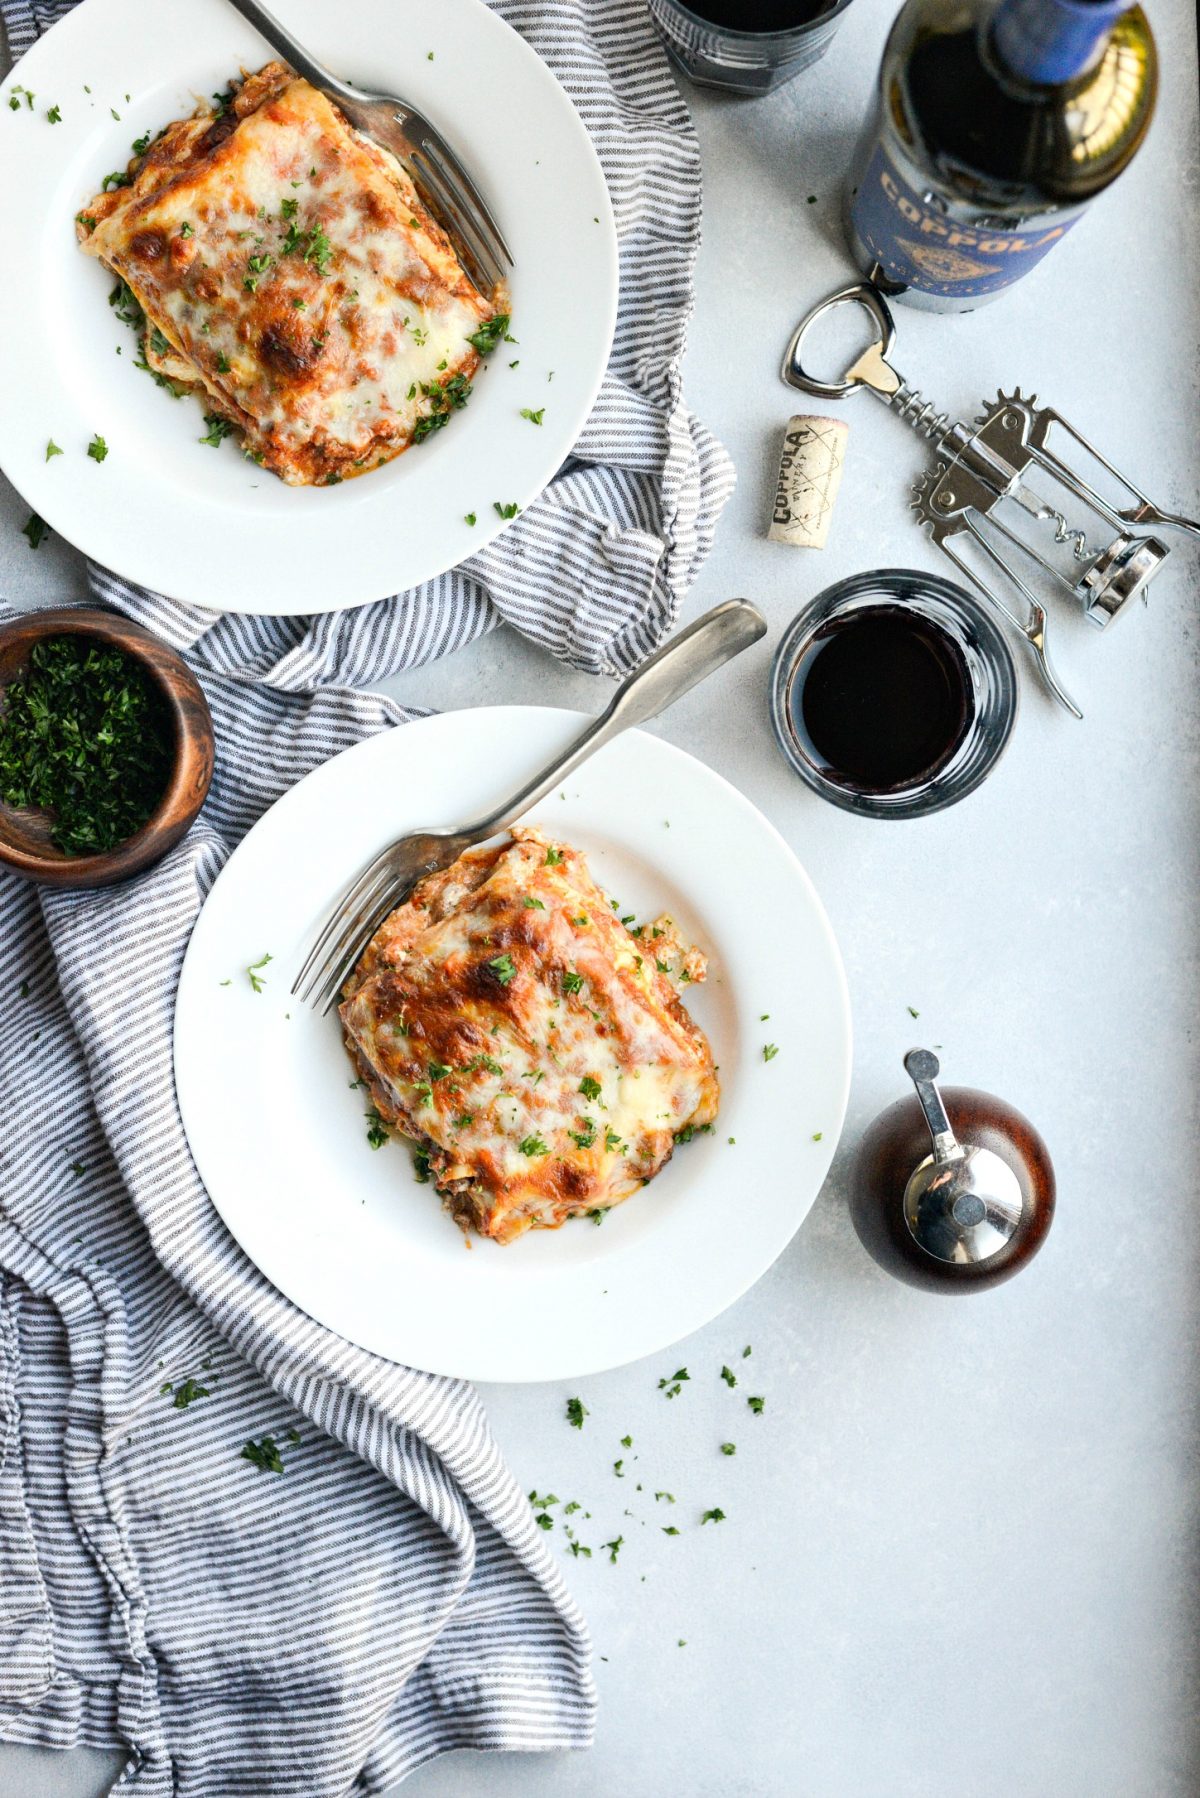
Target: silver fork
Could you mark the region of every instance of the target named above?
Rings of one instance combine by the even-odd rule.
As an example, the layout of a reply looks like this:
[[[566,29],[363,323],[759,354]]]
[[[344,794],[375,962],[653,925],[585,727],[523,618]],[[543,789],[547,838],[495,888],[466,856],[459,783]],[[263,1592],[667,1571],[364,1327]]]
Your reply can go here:
[[[313,58],[257,0],[229,0],[236,10],[253,26],[292,69],[337,104],[353,126],[394,154],[410,177],[424,202],[445,226],[473,283],[489,297],[513,264],[513,256],[479,189],[440,131],[421,112],[395,96],[367,92],[337,78]]]
[[[516,793],[484,817],[457,829],[421,829],[405,835],[373,859],[339,900],[308,954],[291,988],[292,994],[329,1012],[346,978],[384,918],[403,901],[421,876],[449,867],[466,850],[507,829],[580,764],[625,729],[652,718],[763,635],[768,627],[761,613],[745,599],[734,599],[717,606],[671,639],[623,683],[604,712],[545,767],[528,779]]]

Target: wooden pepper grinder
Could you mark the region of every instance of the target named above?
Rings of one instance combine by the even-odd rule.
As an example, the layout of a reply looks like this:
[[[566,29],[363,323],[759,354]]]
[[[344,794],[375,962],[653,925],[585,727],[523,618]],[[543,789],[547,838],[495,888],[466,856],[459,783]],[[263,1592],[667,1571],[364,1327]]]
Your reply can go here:
[[[1041,1246],[1053,1218],[1056,1181],[1048,1152],[1040,1135],[1021,1113],[990,1094],[968,1088],[937,1089],[939,1062],[931,1050],[913,1049],[903,1063],[917,1090],[882,1113],[864,1136],[851,1183],[851,1216],[864,1247],[885,1269],[910,1284],[937,1291],[973,1291],[1000,1283],[1025,1266]]]

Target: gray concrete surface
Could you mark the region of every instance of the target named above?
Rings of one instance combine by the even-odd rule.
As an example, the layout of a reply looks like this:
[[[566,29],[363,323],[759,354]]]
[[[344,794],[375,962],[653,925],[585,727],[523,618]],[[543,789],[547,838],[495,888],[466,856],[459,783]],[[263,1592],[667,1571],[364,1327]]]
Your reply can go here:
[[[1196,555],[1183,544],[1149,604],[1106,638],[1059,612],[1060,664],[1086,705],[1083,725],[1051,707],[1028,677],[1014,742],[991,780],[958,810],[895,829],[827,809],[783,766],[764,708],[770,650],[797,607],[832,579],[873,565],[939,566],[906,514],[906,482],[920,467],[917,442],[868,397],[853,403],[847,470],[828,549],[818,556],[764,542],[777,440],[791,408],[776,366],[794,316],[849,275],[836,224],[839,180],[893,5],[857,0],[827,61],[775,97],[748,105],[692,95],[707,167],[706,229],[687,376],[690,398],[734,453],[741,481],[688,611],[743,592],[769,613],[772,637],[725,678],[719,713],[699,690],[657,727],[745,790],[793,843],[825,898],[847,962],[856,1027],[855,1079],[844,1141],[823,1196],[786,1255],[734,1309],[678,1350],[694,1379],[677,1402],[663,1404],[655,1361],[578,1384],[591,1416],[583,1433],[566,1428],[559,1388],[490,1388],[485,1394],[498,1436],[523,1484],[577,1497],[630,1542],[620,1561],[572,1562],[569,1578],[594,1627],[602,1701],[595,1751],[571,1758],[447,1756],[407,1782],[412,1798],[612,1798],[1186,1798],[1200,1788],[1197,1419],[1197,866]],[[1050,397],[1155,493],[1197,510],[1198,189],[1194,15],[1186,0],[1151,6],[1165,65],[1160,116],[1138,165],[1025,285],[990,309],[952,321],[900,312],[899,365],[940,403],[970,414],[1001,384]],[[901,1090],[900,1056],[915,1038],[942,1044],[947,1078],[997,1090],[1036,1119],[1058,1162],[1060,1214],[1041,1258],[1009,1287],[967,1300],[923,1296],[888,1280],[861,1252],[844,1207],[849,1156],[864,1125]],[[395,693],[443,708],[501,700],[600,706],[604,684],[566,671],[508,633],[391,683]],[[0,592],[25,601],[83,595],[80,559],[57,539],[32,556],[19,532],[27,508],[0,482]],[[728,1521],[672,1540],[621,1517],[626,1491],[610,1472],[622,1434],[633,1433],[645,1482],[674,1491],[690,1515],[719,1502]],[[117,1761],[0,1751],[3,1798],[83,1798],[106,1791]],[[749,1344],[744,1388],[731,1395],[717,1376]],[[761,1420],[738,1406],[742,1390],[766,1395]]]

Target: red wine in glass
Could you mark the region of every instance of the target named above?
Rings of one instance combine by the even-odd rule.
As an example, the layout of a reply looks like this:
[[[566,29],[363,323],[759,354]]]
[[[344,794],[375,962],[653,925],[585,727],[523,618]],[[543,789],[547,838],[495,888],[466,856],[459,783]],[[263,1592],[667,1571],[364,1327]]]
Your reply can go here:
[[[697,16],[719,27],[744,32],[776,32],[790,30],[815,18],[831,4],[833,0],[684,0],[684,4]]]

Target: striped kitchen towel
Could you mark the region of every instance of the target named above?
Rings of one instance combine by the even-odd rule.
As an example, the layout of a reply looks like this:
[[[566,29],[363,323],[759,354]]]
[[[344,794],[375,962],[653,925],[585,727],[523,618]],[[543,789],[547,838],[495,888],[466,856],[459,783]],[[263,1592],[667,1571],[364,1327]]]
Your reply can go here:
[[[733,477],[723,450],[682,404],[679,371],[700,225],[696,140],[640,0],[495,0],[552,66],[580,109],[604,162],[621,234],[622,297],[616,341],[605,385],[575,451],[543,498],[487,551],[424,587],[355,612],[304,620],[228,617],[177,604],[89,569],[94,596],[131,613],[186,652],[213,705],[220,747],[213,790],[197,825],[162,865],[128,886],[90,894],[47,893],[0,875],[0,1740],[47,1746],[125,1747],[129,1756],[118,1789],[146,1798],[332,1798],[380,1791],[435,1754],[456,1747],[529,1750],[587,1746],[595,1710],[586,1630],[469,1386],[390,1364],[329,1334],[273,1290],[228,1236],[194,1172],[174,1100],[170,1025],[179,967],[196,912],[234,844],[275,798],[326,757],[413,714],[356,688],[460,646],[505,619],[578,667],[617,672],[633,667],[668,628],[705,554]],[[44,0],[0,0],[14,55],[67,8]]]

